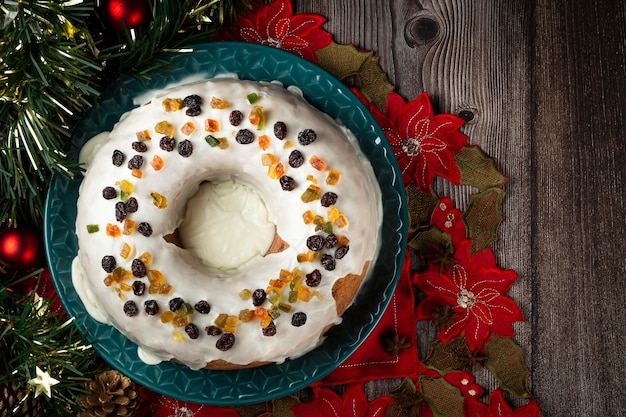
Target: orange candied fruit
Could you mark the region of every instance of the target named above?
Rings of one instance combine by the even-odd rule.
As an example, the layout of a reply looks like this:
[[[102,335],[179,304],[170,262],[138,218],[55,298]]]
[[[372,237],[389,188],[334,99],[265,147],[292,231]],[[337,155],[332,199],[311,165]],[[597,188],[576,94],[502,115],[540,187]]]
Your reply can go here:
[[[263,166],[268,166],[268,167],[275,164],[279,162],[279,160],[277,156],[273,154],[269,153],[266,153],[261,155],[261,161]]]
[[[288,149],[296,145],[294,140],[288,140],[284,143],[283,148],[284,149]]]
[[[327,167],[327,165],[325,161],[320,158],[316,155],[314,155],[310,158],[309,162],[313,168],[314,168],[319,171],[324,171]]]
[[[138,178],[142,178],[143,176],[143,172],[141,169],[133,168],[131,171],[131,175],[134,177]]]
[[[162,323],[167,323],[172,322],[175,316],[175,315],[171,310],[170,312],[169,310],[164,312],[160,315],[160,319]]]
[[[318,185],[311,184],[304,192],[301,197],[301,200],[305,203],[311,202],[312,201],[319,200],[321,196],[321,189]]]
[[[123,234],[126,235],[130,235],[135,232],[136,226],[136,221],[133,220],[127,217],[124,221],[123,230]]]
[[[250,123],[256,126],[258,130],[262,130],[265,126],[265,115],[264,111],[263,106],[254,105],[249,115],[248,119]]]
[[[180,130],[183,134],[188,136],[192,134],[196,129],[195,125],[192,121],[188,121],[182,126]]]
[[[268,170],[268,176],[273,179],[278,179],[284,175],[285,173],[285,168],[281,161],[279,163],[271,165]]]
[[[106,233],[108,236],[116,238],[121,236],[122,232],[118,226],[108,223],[106,227]]]
[[[310,262],[314,261],[316,257],[315,252],[309,250],[305,253],[297,255],[297,261],[301,263],[306,262]]]
[[[138,258],[140,260],[145,264],[143,265],[150,265],[153,259],[153,257],[151,253],[146,251],[147,252],[143,252]]]
[[[208,118],[210,119],[205,119],[204,126],[205,131],[214,133],[215,132],[219,131],[220,129],[219,121],[212,119]]]
[[[305,224],[312,224],[315,218],[315,214],[310,210],[305,211],[302,216]]]
[[[165,98],[162,102],[162,104],[164,111],[169,112],[173,112],[181,109],[184,107],[184,103],[182,99],[176,98]]]
[[[124,259],[129,259],[130,255],[131,257],[133,252],[133,247],[127,243],[125,242],[122,246],[122,248],[120,252],[120,256]]]
[[[335,222],[339,217],[341,213],[339,211],[334,205],[331,205],[328,209],[328,221],[333,222]]]
[[[157,192],[153,192],[150,194],[153,200],[153,203],[157,208],[162,209],[167,207],[168,203],[168,199],[164,196]]]
[[[149,130],[145,130],[137,132],[136,133],[136,137],[139,142],[142,142],[151,140],[151,136]]]
[[[308,302],[313,296],[313,292],[307,287],[302,285],[297,287],[297,294],[298,300]]]
[[[130,291],[132,289],[131,285],[130,285],[126,283],[121,283],[120,285],[120,289],[123,291]]]
[[[228,101],[220,98],[214,97],[212,97],[210,104],[211,107],[215,109],[224,109],[230,107],[231,103]]]
[[[223,328],[225,332],[231,333],[235,333],[236,331],[237,326],[239,322],[239,317],[236,315],[229,315],[226,320]]]
[[[336,185],[338,184],[341,177],[341,175],[340,171],[334,170],[332,169],[328,171],[328,174],[326,180],[326,184],[331,185]]]
[[[242,309],[239,313],[239,320],[242,322],[248,322],[252,321],[255,317],[253,311],[249,309]]]
[[[154,155],[150,163],[150,164],[155,171],[158,171],[162,169],[164,165],[164,161],[163,158],[157,155]]]
[[[159,286],[163,285],[165,281],[162,273],[158,270],[152,269],[147,269],[146,274],[150,283]]]
[[[218,147],[222,150],[228,149],[230,145],[227,138],[225,137],[221,137],[219,138],[218,139],[219,143]]]
[[[174,288],[171,284],[167,283],[164,283],[159,289],[158,293],[164,295],[168,295],[172,292]]]
[[[155,125],[155,131],[160,134],[170,137],[174,137],[175,127],[168,121],[164,120],[159,122]]]
[[[338,238],[337,245],[340,246],[349,246],[350,242],[350,241],[346,236],[342,235],[341,234]]]
[[[262,150],[266,150],[269,146],[270,144],[270,140],[269,136],[265,135],[261,135],[260,137],[259,135],[258,142],[259,146]]]
[[[340,214],[338,218],[334,221],[334,223],[337,227],[342,228],[346,227],[348,225],[348,221],[346,217],[342,214]]]

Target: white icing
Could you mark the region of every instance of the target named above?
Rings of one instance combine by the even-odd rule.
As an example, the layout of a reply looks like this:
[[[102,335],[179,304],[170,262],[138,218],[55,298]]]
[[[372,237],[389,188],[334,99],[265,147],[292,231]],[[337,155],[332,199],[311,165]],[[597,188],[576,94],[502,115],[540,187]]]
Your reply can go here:
[[[72,262],[71,268],[72,272],[72,283],[76,291],[90,316],[100,323],[107,324],[111,324],[109,317],[105,310],[100,305],[97,298],[93,293],[78,257],[75,257]]]
[[[329,324],[340,323],[332,293],[333,283],[348,274],[360,274],[366,261],[374,262],[378,249],[382,208],[380,191],[369,162],[362,153],[355,151],[356,138],[328,116],[311,107],[303,98],[275,85],[222,78],[179,86],[172,90],[156,92],[144,105],[124,115],[103,144],[85,174],[78,201],[76,227],[79,244],[78,258],[93,296],[105,310],[109,322],[142,348],[142,356],[148,363],[175,358],[193,369],[203,368],[207,362],[219,359],[242,365],[255,361],[280,362],[303,354],[321,343],[320,336]],[[188,202],[203,182],[224,178],[226,174],[256,190],[264,202],[277,233],[289,246],[285,250],[256,259],[235,270],[223,270],[202,263],[191,252],[166,241],[163,237],[173,232],[181,225]],[[217,337],[205,335],[203,329],[214,322],[219,313],[238,315],[243,308],[254,308],[250,300],[242,300],[238,294],[243,289],[266,288],[270,280],[278,278],[280,269],[291,271],[298,267],[306,274],[315,269],[322,271],[323,281],[315,289],[319,293],[310,300],[292,303],[292,310],[275,319],[277,334],[271,337],[262,335],[258,320],[237,325],[235,346],[224,353],[215,348]],[[325,191],[334,191],[339,197],[336,206],[350,222],[345,228],[335,228],[335,233],[350,238],[350,250],[333,271],[325,271],[319,261],[299,263],[296,255],[306,252],[306,237],[317,233],[313,225],[304,223],[302,214],[308,210],[326,218],[329,210],[316,201],[305,203],[300,197],[313,180]],[[160,271],[175,290],[171,295],[149,294],[137,296],[131,291],[120,291],[116,285],[106,286],[103,282],[107,274],[101,267],[102,257],[114,255],[118,266],[130,270],[133,258],[148,251],[154,257],[147,269]],[[132,196],[138,200],[139,210],[128,216],[137,222],[148,222],[154,231],[149,238],[138,233],[112,238],[105,233],[107,224],[122,226],[115,218],[115,205],[120,199],[104,200],[102,189],[122,180],[135,184]],[[174,297],[181,297],[192,305],[199,300],[207,300],[212,306],[209,314],[194,313],[191,317],[202,333],[197,340],[190,340],[183,330],[144,312],[143,304],[146,299],[156,299],[161,312],[168,311],[168,301]],[[165,119],[176,127],[175,139],[179,142],[188,138],[194,146],[192,155],[184,159],[177,151],[167,152],[159,148],[160,135],[154,131],[155,124]],[[266,128],[261,132],[246,119],[237,127],[230,126],[229,117],[230,110],[237,109],[247,116],[251,108],[246,96],[253,92],[257,93],[266,115]],[[184,110],[166,113],[161,104],[164,98],[182,98],[196,93],[204,99],[201,115],[187,117]],[[261,165],[261,155],[265,153],[276,155],[296,184],[294,191],[283,191],[277,180],[268,177],[268,167]],[[136,153],[131,147],[138,132],[148,129],[152,138],[143,156],[142,179],[134,178],[125,163]],[[204,121],[208,117],[219,121],[220,129],[214,136],[228,138],[230,148],[211,147],[205,140]],[[307,128],[315,129],[317,140],[306,147],[297,143],[297,132]],[[243,145],[235,141],[235,133],[244,127],[255,133],[255,143]],[[292,169],[286,162],[293,149],[301,150],[307,162],[301,167]],[[127,317],[123,310],[124,301],[120,295],[136,302],[140,311],[139,316]],[[272,132],[275,121],[284,121],[288,128],[288,138],[279,141]],[[328,169],[322,172],[315,170],[307,161],[316,154],[327,163]],[[232,105],[226,110],[213,109],[208,103],[213,96],[229,101]],[[329,168],[341,171],[341,181],[332,187],[325,182]],[[300,327],[291,326],[291,315],[301,311],[308,315],[307,323]],[[121,168],[111,164],[111,156],[116,149],[123,151],[127,158]],[[168,198],[168,207],[160,209],[153,204],[154,191]],[[196,131],[187,137],[178,129],[189,120],[195,123]],[[133,247],[134,255],[125,260],[118,255],[125,242]],[[149,163],[156,154],[164,160],[164,168],[155,171]],[[259,149],[258,138],[263,133],[270,137],[270,146],[264,150]],[[99,224],[100,232],[88,233],[86,225]],[[83,291],[78,293],[85,304],[90,304],[90,296]],[[284,148],[287,141],[293,141],[295,146]],[[286,301],[288,290],[281,294]]]
[[[180,238],[184,248],[191,251],[206,265],[225,270],[238,268],[246,263],[267,253],[275,235],[275,225],[270,219],[266,206],[258,193],[242,183],[227,180],[219,182],[208,182],[201,184],[196,194],[189,199],[184,219],[179,228]]]
[[[110,132],[105,131],[95,136],[86,143],[81,149],[79,153],[78,161],[82,166],[84,170],[88,169],[95,155],[103,144],[107,139]]]

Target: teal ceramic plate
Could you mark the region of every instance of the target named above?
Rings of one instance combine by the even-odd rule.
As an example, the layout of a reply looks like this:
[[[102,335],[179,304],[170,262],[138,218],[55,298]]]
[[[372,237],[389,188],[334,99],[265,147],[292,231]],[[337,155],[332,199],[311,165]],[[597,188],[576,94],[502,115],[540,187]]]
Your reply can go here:
[[[407,217],[405,196],[399,168],[381,129],[367,110],[345,85],[317,66],[285,51],[254,44],[227,42],[215,42],[194,46],[193,52],[179,53],[168,58],[172,65],[161,71],[147,82],[131,78],[123,78],[104,93],[99,103],[88,111],[74,129],[73,143],[77,149],[87,140],[102,131],[111,130],[122,114],[134,107],[133,98],[150,89],[158,89],[183,79],[201,76],[207,78],[223,73],[236,73],[241,79],[262,80],[278,80],[285,84],[299,86],[309,102],[330,115],[341,120],[358,138],[362,149],[370,160],[382,189],[384,218],[382,229],[382,250],[374,266],[372,279],[367,280],[351,308],[345,313],[343,322],[329,331],[323,344],[300,358],[256,368],[232,371],[191,370],[185,366],[169,363],[146,365],[137,357],[136,346],[111,326],[100,324],[88,315],[71,283],[71,264],[78,251],[75,231],[76,205],[81,177],[71,180],[59,176],[53,177],[46,201],[45,224],[45,244],[52,277],[62,302],[69,314],[76,317],[76,323],[108,363],[140,384],[160,393],[185,401],[218,405],[227,405],[257,403],[293,393],[326,376],[351,355],[372,331],[389,303],[399,278],[405,253],[407,234]]]

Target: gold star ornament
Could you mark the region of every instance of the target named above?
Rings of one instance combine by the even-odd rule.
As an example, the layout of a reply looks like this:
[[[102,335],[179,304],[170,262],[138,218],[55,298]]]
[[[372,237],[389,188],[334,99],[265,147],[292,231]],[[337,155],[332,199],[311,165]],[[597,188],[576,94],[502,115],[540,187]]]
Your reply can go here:
[[[35,398],[39,396],[43,391],[50,399],[52,396],[51,387],[60,382],[49,375],[47,371],[43,372],[39,367],[36,367],[36,372],[37,376],[26,383],[35,388]]]

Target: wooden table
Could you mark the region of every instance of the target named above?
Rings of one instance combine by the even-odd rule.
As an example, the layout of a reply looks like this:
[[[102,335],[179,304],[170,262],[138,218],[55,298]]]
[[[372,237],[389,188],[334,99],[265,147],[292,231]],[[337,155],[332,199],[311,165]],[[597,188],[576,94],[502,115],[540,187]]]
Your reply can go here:
[[[626,2],[610,0],[566,1],[428,0],[344,0],[338,1],[296,0],[295,12],[314,12],[328,17],[325,27],[338,43],[354,43],[357,47],[375,51],[396,90],[408,100],[427,90],[438,113],[463,113],[470,121],[461,130],[497,161],[507,178],[504,219],[495,248],[499,265],[518,271],[519,279],[509,294],[521,305],[526,321],[516,327],[516,339],[522,346],[531,372],[530,387],[545,416],[626,416],[626,308],[626,123]],[[471,189],[442,188],[441,194],[452,196],[463,208]],[[370,383],[369,395],[385,394],[395,381]],[[431,339],[418,332],[422,357]],[[486,375],[486,388],[496,386]]]

